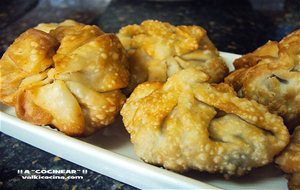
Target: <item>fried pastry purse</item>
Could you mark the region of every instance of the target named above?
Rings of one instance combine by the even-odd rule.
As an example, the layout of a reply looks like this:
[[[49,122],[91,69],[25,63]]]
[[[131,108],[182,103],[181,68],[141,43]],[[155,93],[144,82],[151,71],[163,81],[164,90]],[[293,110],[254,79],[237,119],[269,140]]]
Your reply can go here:
[[[30,29],[25,32],[10,46],[3,56],[0,63],[1,71],[0,81],[1,87],[0,101],[8,105],[15,106],[17,116],[22,119],[38,125],[50,125],[55,127],[67,135],[76,136],[88,135],[100,128],[113,122],[115,115],[118,113],[126,99],[120,89],[127,86],[129,76],[127,60],[125,51],[118,39],[114,34],[105,34],[97,26],[85,25],[69,20],[59,24],[42,24],[34,29]]]
[[[289,133],[283,122],[282,118],[268,112],[267,108],[253,101],[237,97],[232,88],[226,84],[207,84],[208,76],[202,72],[194,68],[190,68],[178,72],[168,79],[166,83],[158,82],[147,82],[139,85],[134,91],[123,107],[121,113],[125,127],[130,134],[132,143],[137,154],[140,158],[149,163],[162,166],[168,169],[182,172],[190,169],[194,169],[213,173],[217,172],[225,174],[225,176],[236,175],[241,176],[253,168],[265,165],[273,161],[273,157],[279,153],[289,142]]]

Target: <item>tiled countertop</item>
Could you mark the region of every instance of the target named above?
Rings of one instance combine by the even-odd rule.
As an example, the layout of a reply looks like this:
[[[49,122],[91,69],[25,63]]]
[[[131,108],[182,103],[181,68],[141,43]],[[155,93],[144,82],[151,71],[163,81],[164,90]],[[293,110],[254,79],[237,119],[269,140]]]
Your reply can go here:
[[[94,24],[99,25],[105,32],[117,32],[120,27],[128,24],[139,23],[146,19],[155,19],[169,22],[175,25],[199,25],[203,27],[208,31],[208,35],[220,51],[224,51],[241,54],[252,51],[257,47],[263,44],[268,40],[280,40],[283,36],[300,27],[300,1],[296,0],[276,0],[272,1],[260,0],[235,0],[231,1],[223,0],[211,0],[172,2],[146,1],[140,0],[116,0],[111,2],[108,0],[92,0],[88,1],[78,0],[44,0],[40,1],[34,0],[23,1],[19,0],[12,1],[8,0],[1,0],[0,5],[0,52],[3,53],[8,46],[21,32],[42,22],[58,22],[68,18],[73,19],[88,24]],[[77,169],[82,170],[82,167],[45,152],[6,135],[1,132],[0,151],[1,155],[0,166],[0,189],[135,189],[135,188],[92,171],[89,169],[83,180],[22,180],[16,171],[20,169]]]

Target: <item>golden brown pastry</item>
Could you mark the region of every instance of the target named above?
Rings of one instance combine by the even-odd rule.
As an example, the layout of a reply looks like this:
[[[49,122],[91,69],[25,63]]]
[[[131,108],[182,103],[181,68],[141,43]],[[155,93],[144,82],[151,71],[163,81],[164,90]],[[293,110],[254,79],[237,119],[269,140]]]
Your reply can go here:
[[[85,26],[84,24],[77,22],[73,20],[68,19],[60,23],[41,23],[37,25],[37,26],[33,28],[39,30],[40,30],[44,32],[48,33],[52,30],[56,29],[59,26]]]
[[[228,72],[228,69],[219,54],[217,50],[207,36],[206,31],[202,28],[198,26],[174,26],[168,23],[150,20],[146,20],[139,25],[129,25],[120,29],[118,36],[127,51],[129,55],[129,60],[131,76],[129,84],[128,91],[132,91],[136,85],[146,81],[158,81],[165,82],[168,78],[178,71],[190,67],[195,67],[200,69],[210,76],[209,82],[221,82]]]
[[[81,24],[74,21],[69,20],[58,24],[52,23],[48,25],[42,24],[20,36],[15,43],[11,45],[1,60],[1,75],[5,76],[1,88],[1,101],[15,106],[17,117],[38,125],[51,125],[68,135],[75,136],[87,135],[93,133],[97,129],[112,123],[116,115],[125,101],[125,96],[121,93],[121,89],[127,86],[129,77],[128,64],[125,50],[118,39],[114,34],[106,34],[95,26]],[[11,58],[12,51],[15,55],[19,52],[23,53],[21,57]],[[40,57],[35,58],[35,53]],[[13,100],[9,102],[6,100]]]
[[[283,171],[289,174],[289,179],[288,186],[290,190],[299,190],[300,188],[300,126],[299,126],[297,127],[296,127],[293,134],[292,139],[290,143],[281,154],[277,157],[275,162],[278,164]]]
[[[122,108],[121,113],[126,128],[129,133],[136,152],[139,157],[146,162],[157,165],[160,165],[168,169],[182,172],[191,169],[210,172],[219,172],[227,175],[242,175],[253,168],[265,165],[272,162],[274,156],[280,152],[287,144],[289,140],[288,130],[283,123],[282,117],[269,113],[265,107],[253,101],[237,97],[232,88],[223,83],[215,85],[207,83],[208,77],[207,75],[194,68],[188,68],[178,72],[168,79],[166,83],[158,82],[148,82],[141,84],[136,88]]]
[[[59,44],[57,40],[53,37],[41,31],[33,29],[29,29],[18,37],[10,47],[5,52],[0,60],[0,101],[8,105],[13,106],[16,100],[16,92],[23,79],[27,77],[44,71],[48,68],[53,65],[53,61],[52,57],[57,49]]]
[[[286,123],[291,129],[295,126],[300,123],[300,45],[300,29],[289,35],[279,42],[269,41],[263,46],[259,48],[252,53],[247,54],[234,61],[235,71],[225,78],[225,82],[234,87],[240,97],[244,97],[255,100],[260,103],[268,107],[269,111],[283,117]]]

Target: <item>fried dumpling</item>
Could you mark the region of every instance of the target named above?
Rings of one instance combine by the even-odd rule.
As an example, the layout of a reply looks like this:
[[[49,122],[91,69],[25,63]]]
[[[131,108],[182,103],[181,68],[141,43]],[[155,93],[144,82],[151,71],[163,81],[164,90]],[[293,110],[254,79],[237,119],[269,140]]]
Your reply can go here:
[[[300,30],[297,30],[281,40],[280,42],[270,41],[253,52],[245,55],[234,61],[235,71],[225,78],[225,82],[231,85],[237,91],[239,96],[254,100],[268,107],[269,111],[283,117],[286,123],[291,130],[298,124],[300,124]]]
[[[125,50],[118,39],[114,34],[106,34],[96,26],[85,25],[71,20],[60,23],[42,24],[31,30],[33,30],[55,40],[60,45],[45,52],[48,56],[48,64],[35,72],[31,70],[28,71],[29,75],[20,79],[18,84],[15,88],[15,104],[16,112],[18,117],[37,125],[51,125],[68,135],[75,136],[88,135],[100,128],[113,122],[115,117],[118,113],[127,98],[122,93],[120,88],[125,88],[128,84],[129,75],[127,59]],[[31,64],[30,60],[26,59],[25,63],[20,59],[16,59],[15,65],[19,64],[23,67],[27,64]],[[23,54],[27,58],[32,56],[34,51],[28,50],[27,54]],[[10,48],[14,51],[15,44],[12,44]],[[1,72],[9,72],[4,69],[1,68]],[[8,86],[13,86],[6,82]]]
[[[121,113],[125,127],[130,134],[132,143],[137,154],[144,161],[152,164],[159,165],[171,170],[182,172],[190,169],[194,169],[213,173],[218,172],[226,175],[242,175],[253,168],[265,165],[273,161],[273,157],[279,153],[289,142],[289,133],[281,118],[268,112],[264,106],[250,100],[238,98],[231,87],[223,83],[219,84],[207,84],[208,76],[194,68],[189,68],[178,72],[168,79],[166,83],[158,82],[146,82],[139,85],[133,92],[122,108]]]
[[[275,161],[280,167],[283,171],[289,174],[288,179],[289,179],[288,186],[290,190],[296,190],[300,189],[300,126],[296,127],[293,134],[292,139],[290,143],[281,154],[277,157]]]
[[[209,82],[221,82],[228,72],[228,69],[219,54],[217,50],[207,36],[206,31],[202,28],[198,26],[174,26],[168,23],[150,20],[146,20],[139,25],[129,25],[121,28],[117,35],[127,51],[129,55],[129,60],[131,76],[127,91],[130,92],[139,84],[146,81],[157,81],[164,82],[176,72],[185,68],[192,67],[198,68],[210,76]]]

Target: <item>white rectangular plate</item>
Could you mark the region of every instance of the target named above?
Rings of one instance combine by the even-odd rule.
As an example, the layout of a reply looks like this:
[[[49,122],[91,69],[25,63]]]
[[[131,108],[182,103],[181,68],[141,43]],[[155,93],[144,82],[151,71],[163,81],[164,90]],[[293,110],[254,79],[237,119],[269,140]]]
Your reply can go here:
[[[1,118],[0,122],[1,131],[11,136],[48,152],[85,167],[115,179],[139,188],[146,189],[220,189],[287,189],[287,182],[281,171],[272,164],[261,168],[255,169],[249,174],[242,177],[226,180],[220,175],[203,173],[194,171],[183,174],[179,174],[142,162],[135,154],[128,135],[124,128],[120,116],[111,126],[107,127],[91,137],[83,138],[72,138],[48,127],[42,127],[33,125],[16,118],[14,108],[5,106],[1,103]],[[240,55],[228,53],[220,53],[225,60],[230,69],[233,70],[232,61]]]

